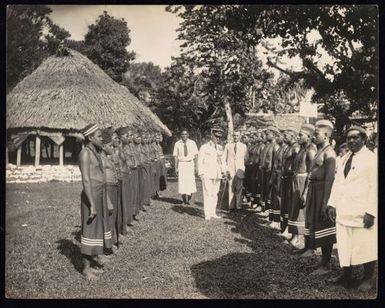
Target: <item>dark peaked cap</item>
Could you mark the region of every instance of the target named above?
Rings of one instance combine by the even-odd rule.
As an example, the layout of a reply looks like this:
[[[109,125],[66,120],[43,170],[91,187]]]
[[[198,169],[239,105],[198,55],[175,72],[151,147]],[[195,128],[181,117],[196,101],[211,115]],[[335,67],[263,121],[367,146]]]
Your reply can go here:
[[[217,137],[221,137],[223,134],[223,130],[221,128],[215,127],[211,129],[211,133],[213,134]]]
[[[103,144],[107,144],[111,142],[112,142],[113,129],[109,128],[107,128],[102,130],[102,140]]]
[[[354,130],[356,130],[363,134],[367,136],[367,133],[365,129],[359,126],[353,126],[349,128],[348,128],[346,132],[346,136],[348,132]]]
[[[123,134],[129,133],[129,128],[127,125],[126,127],[122,127],[116,130],[117,134],[120,136],[125,135]]]

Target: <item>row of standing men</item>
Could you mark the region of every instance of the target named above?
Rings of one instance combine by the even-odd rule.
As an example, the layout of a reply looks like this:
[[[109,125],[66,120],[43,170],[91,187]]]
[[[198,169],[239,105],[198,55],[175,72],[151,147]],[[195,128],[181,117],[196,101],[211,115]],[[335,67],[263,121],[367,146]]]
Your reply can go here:
[[[166,189],[167,185],[163,151],[160,144],[163,136],[159,133],[152,133],[144,131],[135,130],[125,127],[115,130],[109,128],[101,130],[97,125],[92,124],[85,127],[82,132],[86,140],[86,145],[79,154],[79,164],[82,176],[83,190],[81,196],[81,219],[82,223],[81,238],[81,253],[83,257],[83,275],[89,279],[97,279],[96,274],[103,271],[103,266],[114,254],[119,246],[127,238],[128,228],[133,225],[133,221],[139,221],[138,217],[141,212],[146,212],[146,206],[150,206],[153,199],[159,197],[159,192]]]
[[[221,218],[216,212],[216,208],[233,211],[240,210],[246,203],[269,221],[265,225],[277,230],[296,248],[295,253],[302,257],[312,256],[316,248],[321,248],[322,260],[316,267],[312,274],[321,275],[329,272],[333,245],[337,242],[340,264],[343,269],[342,275],[331,281],[343,284],[348,287],[352,286],[351,265],[364,264],[365,272],[361,287],[365,289],[372,285],[374,269],[374,262],[377,258],[377,232],[375,219],[377,215],[375,164],[375,155],[365,147],[366,131],[359,127],[353,127],[347,130],[347,142],[349,150],[346,155],[337,157],[330,140],[333,130],[333,124],[327,120],[320,120],[315,125],[303,124],[299,130],[291,127],[280,129],[274,126],[270,126],[263,130],[251,129],[242,136],[242,143],[240,132],[235,132],[232,141],[226,144],[224,148],[220,145],[222,134],[220,129],[212,129],[205,144],[198,150],[194,141],[189,139],[187,131],[182,131],[182,139],[175,144],[174,153],[179,172],[179,191],[185,204],[189,204],[191,194],[196,191],[194,173],[194,158],[196,168],[195,172],[201,178],[204,204],[205,219]],[[356,155],[355,163],[349,158]]]

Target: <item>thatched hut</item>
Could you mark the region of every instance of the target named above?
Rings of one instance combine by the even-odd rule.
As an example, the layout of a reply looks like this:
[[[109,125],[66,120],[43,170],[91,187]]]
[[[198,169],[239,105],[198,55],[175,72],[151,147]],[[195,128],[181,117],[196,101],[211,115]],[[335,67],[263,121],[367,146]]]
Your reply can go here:
[[[74,162],[83,144],[77,138],[80,130],[90,123],[96,123],[103,127],[117,127],[128,126],[161,132],[168,136],[172,135],[168,129],[150,109],[145,106],[123,86],[112,80],[104,71],[82,54],[71,49],[67,49],[59,55],[55,55],[48,58],[31,74],[22,80],[7,96],[7,109],[6,126],[9,139],[7,152],[13,153],[17,150],[16,160],[19,167],[23,155],[26,160],[22,163],[34,162],[36,167],[44,160],[55,158],[60,165],[68,162],[67,157],[68,151]],[[45,144],[45,151],[41,152],[41,148]]]

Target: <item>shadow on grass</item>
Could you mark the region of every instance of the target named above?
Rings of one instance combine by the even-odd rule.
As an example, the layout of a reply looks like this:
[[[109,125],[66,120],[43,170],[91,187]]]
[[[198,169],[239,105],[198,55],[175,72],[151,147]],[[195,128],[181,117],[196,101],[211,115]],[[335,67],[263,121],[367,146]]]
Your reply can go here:
[[[76,231],[75,231],[70,234],[73,235],[75,240],[79,243],[81,242],[81,231],[80,230]]]
[[[62,239],[57,241],[58,246],[57,248],[62,255],[66,256],[68,260],[72,263],[75,269],[80,273],[82,273],[83,266],[82,261],[82,256],[80,251],[80,247],[74,244],[71,240],[66,239]]]
[[[165,202],[173,204],[182,204],[183,202],[182,200],[174,198],[164,197],[160,197],[158,200],[162,202]]]
[[[210,298],[233,298],[252,297],[256,293],[266,293],[271,286],[271,282],[269,276],[265,274],[262,266],[259,266],[261,260],[257,254],[251,253],[231,253],[216,259],[199,263],[192,266],[191,269],[197,287],[201,293]]]
[[[194,203],[196,206],[203,207],[203,202],[199,201],[195,201]]]
[[[204,217],[202,210],[196,208],[185,206],[173,206],[172,209],[173,210],[178,213],[183,214],[187,214],[193,216],[200,217]]]

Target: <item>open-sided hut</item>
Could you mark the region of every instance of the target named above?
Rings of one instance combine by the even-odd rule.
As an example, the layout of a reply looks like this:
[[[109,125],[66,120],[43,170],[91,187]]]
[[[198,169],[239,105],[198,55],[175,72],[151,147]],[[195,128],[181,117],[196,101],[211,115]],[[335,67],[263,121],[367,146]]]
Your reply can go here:
[[[169,130],[149,108],[145,106],[123,86],[115,82],[99,67],[79,52],[69,49],[63,49],[61,53],[48,58],[31,74],[22,80],[7,96],[7,108],[6,123],[8,140],[7,157],[9,152],[18,154],[14,158],[19,166],[23,158],[23,163],[31,163],[37,166],[44,160],[52,162],[54,158],[61,166],[72,158],[74,163],[83,144],[76,138],[81,129],[91,123],[97,123],[101,128],[110,126],[117,127],[128,126],[161,132],[168,136],[172,135]],[[42,146],[46,150],[41,152]],[[66,154],[70,154],[68,160]]]

